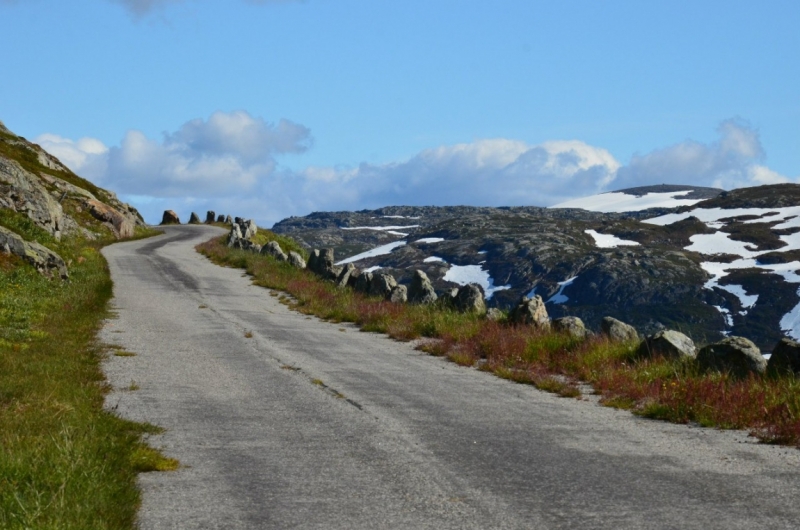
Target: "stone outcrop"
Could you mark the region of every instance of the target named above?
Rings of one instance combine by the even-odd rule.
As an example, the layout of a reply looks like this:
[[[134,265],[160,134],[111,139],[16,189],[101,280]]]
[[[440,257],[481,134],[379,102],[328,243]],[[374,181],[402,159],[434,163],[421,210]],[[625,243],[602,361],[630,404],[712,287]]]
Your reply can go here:
[[[335,280],[336,286],[343,288],[348,286],[350,279],[351,275],[358,274],[358,269],[351,263],[347,263],[342,269],[342,270]]]
[[[800,374],[800,342],[795,341],[788,338],[783,338],[774,348],[767,365],[767,369],[770,373],[779,374],[785,374],[789,373]]]
[[[479,285],[471,283],[458,289],[457,293],[453,301],[453,305],[455,309],[461,312],[468,313],[486,314],[486,307],[484,299],[483,291]]]
[[[190,218],[188,222],[188,224],[202,224],[200,218],[197,213],[193,212],[191,212]]]
[[[697,355],[697,349],[693,341],[689,337],[682,333],[672,330],[663,330],[645,338],[639,347],[638,355],[644,357],[661,356],[674,359],[687,358],[694,359]]]
[[[215,222],[216,217],[216,213],[213,211],[207,211],[206,220],[205,222],[208,224],[211,224]]]
[[[47,276],[68,279],[68,271],[64,260],[56,253],[36,242],[25,241],[22,237],[12,231],[0,226],[0,252],[16,255],[35,267],[38,271]]]
[[[583,339],[590,335],[590,333],[586,328],[584,323],[580,318],[571,316],[557,318],[552,320],[551,324],[554,331],[567,334],[575,338]]]
[[[372,279],[369,286],[369,295],[374,296],[378,296],[385,299],[388,299],[394,289],[398,284],[392,275],[385,273],[378,273],[373,275]]]
[[[298,253],[294,251],[290,251],[288,254],[288,262],[293,266],[299,269],[306,269],[306,262],[302,256]]]
[[[172,210],[165,210],[162,217],[161,225],[180,224],[180,220],[178,214]]]
[[[547,328],[550,324],[550,319],[543,300],[538,294],[531,298],[527,297],[523,297],[517,305],[512,310],[509,316],[510,322],[518,324],[531,325],[542,328]]]
[[[89,211],[93,217],[107,225],[118,239],[134,237],[136,223],[128,216],[124,215],[119,211],[100,201],[95,199],[88,199],[85,203]]]
[[[603,334],[613,341],[618,342],[622,342],[635,341],[639,340],[639,335],[635,328],[623,322],[612,317],[606,316],[601,320],[601,330]]]
[[[428,276],[422,270],[415,270],[408,290],[408,302],[416,304],[429,304],[435,302],[438,297]]]
[[[725,372],[737,377],[744,377],[751,373],[763,374],[767,367],[767,362],[756,345],[747,338],[732,336],[716,343],[705,346],[698,353],[696,360],[701,369]]]
[[[343,268],[334,265],[334,251],[332,248],[320,249],[316,249],[312,250],[308,261],[307,268],[326,280],[336,281]]]

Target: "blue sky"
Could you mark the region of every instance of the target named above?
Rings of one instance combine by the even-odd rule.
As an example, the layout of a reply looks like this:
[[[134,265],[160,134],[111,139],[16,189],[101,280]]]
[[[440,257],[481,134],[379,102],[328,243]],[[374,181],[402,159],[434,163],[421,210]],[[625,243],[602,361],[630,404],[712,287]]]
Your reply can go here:
[[[799,179],[800,175],[800,31],[800,3],[792,1],[578,1],[322,0],[288,1],[228,0],[0,0],[0,27],[5,45],[1,48],[0,119],[15,132],[40,143],[81,174],[121,194],[155,223],[167,207],[182,214],[209,209],[255,218],[265,224],[316,210],[360,209],[395,204],[547,205],[578,196],[634,185],[667,182],[734,187]]]

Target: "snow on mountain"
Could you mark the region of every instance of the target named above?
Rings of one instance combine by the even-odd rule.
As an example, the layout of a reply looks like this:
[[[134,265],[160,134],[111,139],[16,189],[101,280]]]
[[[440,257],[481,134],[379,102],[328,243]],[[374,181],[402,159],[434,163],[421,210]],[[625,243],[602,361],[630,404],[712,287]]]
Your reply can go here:
[[[589,229],[591,230],[585,230],[584,232],[592,236],[595,241],[595,245],[600,248],[614,248],[620,246],[639,246],[640,243],[634,241],[624,240],[613,235],[598,233],[597,231]]]
[[[359,261],[368,258],[384,255],[391,253],[394,249],[405,245],[406,241],[402,240],[400,241],[396,241],[367,251],[337,262],[336,265],[342,265]]]
[[[481,286],[483,289],[487,300],[491,299],[495,292],[510,289],[511,285],[500,286],[496,286],[488,271],[484,270],[480,265],[464,265],[466,266],[451,265],[443,279],[461,285],[466,285],[470,283],[475,283]]]
[[[692,206],[704,199],[680,199],[691,192],[691,190],[661,193],[649,193],[640,196],[617,192],[606,193],[563,202],[549,208],[578,208],[605,213],[639,211],[651,208],[674,208],[682,206]]]

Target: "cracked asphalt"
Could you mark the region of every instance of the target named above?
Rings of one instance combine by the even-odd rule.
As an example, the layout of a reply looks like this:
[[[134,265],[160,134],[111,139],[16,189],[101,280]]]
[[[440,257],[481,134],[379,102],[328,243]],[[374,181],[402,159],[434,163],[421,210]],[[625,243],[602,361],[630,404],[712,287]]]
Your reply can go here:
[[[417,352],[411,345],[292,312],[238,270],[215,266],[194,251],[195,245],[223,232],[218,227],[173,225],[157,238],[112,245],[104,249],[114,282],[115,318],[107,322],[100,339],[137,354],[132,357],[109,356],[103,368],[114,389],[105,404],[129,419],[149,421],[167,430],[149,441],[183,463],[179,471],[139,475],[143,496],[139,525],[142,529],[289,528],[363,529],[660,528],[797,528],[800,520],[800,451],[759,444],[745,434],[649,421],[586,401],[561,398]]]

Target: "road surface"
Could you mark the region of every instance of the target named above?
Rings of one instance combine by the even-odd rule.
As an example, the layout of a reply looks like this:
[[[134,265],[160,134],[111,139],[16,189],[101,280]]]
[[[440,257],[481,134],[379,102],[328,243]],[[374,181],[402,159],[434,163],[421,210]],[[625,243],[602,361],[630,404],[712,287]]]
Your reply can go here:
[[[559,397],[417,352],[411,346],[346,325],[323,322],[286,309],[265,289],[253,286],[241,270],[218,267],[194,251],[194,245],[222,232],[207,226],[174,226],[158,237],[104,248],[115,284],[113,306],[118,316],[103,328],[101,339],[138,354],[133,357],[111,356],[104,367],[114,389],[106,403],[127,418],[150,421],[168,430],[149,440],[184,465],[176,472],[141,474],[143,501],[139,521],[143,529],[288,528],[317,529],[402,529],[693,528],[712,529],[797,528],[800,523],[800,451],[759,444],[742,432],[725,432],[651,421],[589,402]]]

